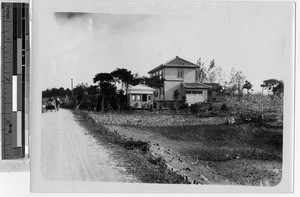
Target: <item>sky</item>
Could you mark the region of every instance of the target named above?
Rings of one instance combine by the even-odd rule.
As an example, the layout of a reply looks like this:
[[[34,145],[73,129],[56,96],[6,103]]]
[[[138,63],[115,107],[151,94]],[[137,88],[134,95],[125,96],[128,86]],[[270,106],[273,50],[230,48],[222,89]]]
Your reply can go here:
[[[33,39],[33,52],[38,56],[33,62],[38,64],[40,75],[42,79],[41,89],[57,87],[71,88],[71,77],[74,81],[74,85],[81,83],[93,84],[93,77],[99,72],[110,72],[117,68],[125,68],[142,76],[148,76],[148,71],[161,64],[177,56],[194,63],[200,58],[207,65],[214,58],[216,66],[221,66],[225,74],[225,80],[229,81],[230,69],[241,70],[249,81],[253,84],[253,89],[257,92],[261,91],[262,80],[273,78],[285,81],[291,77],[290,73],[293,61],[293,7],[291,3],[270,2],[216,3],[205,3],[198,7],[191,10],[192,14],[186,14],[189,7],[182,11],[168,13],[165,9],[161,9],[161,13],[149,14],[137,13],[107,13],[102,11],[94,13],[77,11],[73,12],[51,11],[39,13],[39,17],[33,18]]]

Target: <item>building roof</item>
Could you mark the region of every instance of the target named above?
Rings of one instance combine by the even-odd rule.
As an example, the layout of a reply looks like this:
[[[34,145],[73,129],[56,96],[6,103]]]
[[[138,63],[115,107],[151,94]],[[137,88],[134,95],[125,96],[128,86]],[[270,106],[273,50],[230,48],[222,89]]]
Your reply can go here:
[[[211,86],[201,83],[183,83],[184,87],[188,89],[208,89],[212,88]]]
[[[219,88],[221,85],[218,83],[202,83],[209,86],[210,86],[214,89]]]
[[[166,63],[160,65],[153,69],[148,72],[148,74],[150,74],[156,71],[166,67],[170,67],[187,68],[198,68],[198,66],[197,65],[192,63],[177,56],[171,60],[166,62]]]
[[[152,93],[156,90],[143,84],[139,84],[135,86],[129,88],[129,92],[132,93],[139,93],[137,92],[141,93],[139,92],[148,93]]]

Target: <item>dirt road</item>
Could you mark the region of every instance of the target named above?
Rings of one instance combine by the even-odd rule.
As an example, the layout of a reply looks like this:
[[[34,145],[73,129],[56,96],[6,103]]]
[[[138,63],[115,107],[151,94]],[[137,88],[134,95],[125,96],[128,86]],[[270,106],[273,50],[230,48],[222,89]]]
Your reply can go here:
[[[55,180],[89,181],[127,182],[139,182],[136,177],[128,174],[122,166],[122,162],[114,160],[112,151],[105,148],[95,139],[76,121],[74,116],[71,111],[62,109],[58,111],[56,112],[47,112],[42,114],[42,174],[46,179]]]

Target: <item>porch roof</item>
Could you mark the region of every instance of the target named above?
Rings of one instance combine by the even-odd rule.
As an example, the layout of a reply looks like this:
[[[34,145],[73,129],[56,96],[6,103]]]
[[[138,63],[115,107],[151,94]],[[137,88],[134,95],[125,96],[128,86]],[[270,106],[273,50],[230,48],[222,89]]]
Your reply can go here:
[[[138,93],[143,94],[141,93],[146,94],[154,94],[152,93],[156,90],[152,88],[142,84],[137,84],[139,85],[134,86],[130,88],[129,87],[128,93]]]
[[[187,89],[211,89],[212,87],[208,85],[201,83],[183,83],[183,86]]]

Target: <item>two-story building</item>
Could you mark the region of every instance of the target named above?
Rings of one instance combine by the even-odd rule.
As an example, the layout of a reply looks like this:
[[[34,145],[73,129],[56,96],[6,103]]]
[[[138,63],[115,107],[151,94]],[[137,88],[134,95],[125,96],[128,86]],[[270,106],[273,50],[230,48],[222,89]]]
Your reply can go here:
[[[185,96],[188,104],[191,104],[199,102],[203,102],[207,100],[208,94],[208,90],[211,86],[196,82],[196,70],[198,66],[177,56],[175,58],[165,63],[160,65],[148,72],[151,76],[159,76],[164,79],[164,86],[159,89],[154,99],[159,102],[162,101],[174,101],[173,97],[174,91],[178,90],[181,96]]]

